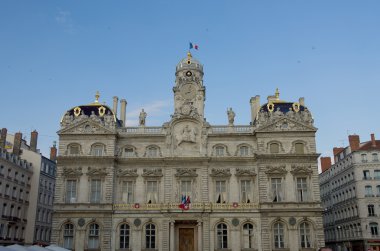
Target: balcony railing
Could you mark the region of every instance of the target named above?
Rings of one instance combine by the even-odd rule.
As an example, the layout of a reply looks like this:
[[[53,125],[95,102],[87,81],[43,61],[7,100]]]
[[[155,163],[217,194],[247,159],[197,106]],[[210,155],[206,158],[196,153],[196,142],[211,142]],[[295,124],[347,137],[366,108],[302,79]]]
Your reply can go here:
[[[188,211],[189,210],[227,210],[234,209],[232,210],[257,209],[258,205],[254,203],[225,203],[221,204],[217,203],[190,203]],[[176,203],[167,203],[149,204],[145,203],[123,204],[114,204],[113,207],[114,210],[142,210],[140,211],[149,210],[182,210],[179,208],[180,202]]]

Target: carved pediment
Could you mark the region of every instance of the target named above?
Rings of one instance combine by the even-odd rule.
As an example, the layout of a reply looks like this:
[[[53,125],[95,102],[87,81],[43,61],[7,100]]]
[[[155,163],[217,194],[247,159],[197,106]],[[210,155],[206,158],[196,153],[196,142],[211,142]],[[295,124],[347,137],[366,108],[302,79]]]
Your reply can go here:
[[[268,175],[282,175],[282,176],[286,175],[287,172],[286,167],[285,165],[281,166],[267,166],[266,169],[265,173]]]
[[[211,172],[210,176],[213,177],[229,177],[231,176],[230,169],[212,169]]]
[[[87,118],[80,121],[76,123],[74,123],[59,131],[58,130],[58,134],[113,134],[116,132],[112,129],[114,128],[109,128],[105,127],[102,123],[95,121],[91,118]]]
[[[312,169],[310,165],[292,165],[292,170],[290,172],[294,175],[311,175],[312,173]]]
[[[120,169],[122,168],[118,169],[116,175],[119,177],[138,177],[137,170],[138,169]]]
[[[63,167],[63,171],[62,175],[66,177],[77,177],[82,175],[83,174],[82,169],[81,167]]]
[[[161,177],[163,176],[162,169],[144,169],[143,172],[142,176],[145,177]]]
[[[306,125],[298,121],[292,119],[286,118],[282,118],[277,120],[272,123],[267,124],[258,128],[256,131],[264,132],[271,131],[314,131],[318,130],[314,127],[309,125]]]
[[[106,176],[108,174],[106,168],[99,168],[89,167],[87,173],[88,176]]]
[[[241,177],[252,177],[256,176],[256,174],[254,170],[246,169],[237,168],[236,171],[236,176]]]
[[[175,176],[181,178],[189,177],[194,178],[198,176],[197,172],[196,174],[196,169],[185,168],[183,169],[177,169],[177,174],[176,172]]]

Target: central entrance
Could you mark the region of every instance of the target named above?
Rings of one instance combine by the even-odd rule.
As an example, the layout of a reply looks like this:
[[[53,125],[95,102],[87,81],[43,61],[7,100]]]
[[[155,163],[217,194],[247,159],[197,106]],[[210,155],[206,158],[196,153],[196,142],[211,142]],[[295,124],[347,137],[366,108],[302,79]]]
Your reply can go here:
[[[200,251],[202,250],[198,250],[198,241],[196,237],[198,236],[197,223],[197,221],[193,220],[176,220],[175,222],[176,244],[175,244],[177,248],[174,250],[183,251]]]
[[[194,251],[194,228],[179,228],[179,251]]]

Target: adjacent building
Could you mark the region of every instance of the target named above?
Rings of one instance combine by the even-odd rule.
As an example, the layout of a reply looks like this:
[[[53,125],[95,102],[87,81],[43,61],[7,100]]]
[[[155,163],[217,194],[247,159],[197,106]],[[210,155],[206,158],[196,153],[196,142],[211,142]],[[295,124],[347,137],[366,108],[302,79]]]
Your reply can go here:
[[[203,65],[189,54],[176,67],[173,91],[174,105],[172,116],[162,126],[147,126],[146,120],[147,114],[143,109],[139,117],[139,126],[126,126],[126,100],[121,100],[121,116],[117,116],[118,98],[114,96],[114,103],[112,108],[99,101],[99,93],[94,102],[67,110],[62,118],[59,133],[59,151],[54,209],[52,242],[74,250],[158,250],[162,251],[187,250],[255,250],[259,251],[280,250],[316,250],[324,245],[324,240],[318,176],[318,168],[315,138],[316,129],[313,125],[313,119],[302,98],[295,102],[281,101],[278,90],[261,105],[259,95],[250,99],[250,124],[234,125],[235,113],[231,108],[227,109],[226,125],[212,125],[207,121],[204,113],[206,89],[203,80]]]
[[[52,205],[54,193],[56,165],[55,161],[56,147],[51,148],[51,160],[43,156],[37,148],[37,142],[38,134],[35,130],[31,134],[30,146],[28,145],[19,132],[14,135],[8,134],[4,127],[1,131],[0,144],[0,206],[2,214],[0,222],[0,245],[19,244],[46,244],[50,243],[51,231],[51,223]],[[42,194],[41,199],[38,194]]]
[[[380,251],[380,245],[379,227],[380,221],[380,164],[379,160],[380,152],[380,141],[375,139],[374,134],[371,134],[371,141],[360,142],[359,135],[351,135],[348,137],[349,141],[349,146],[342,148],[333,148],[334,164],[331,164],[331,157],[322,157],[321,160],[322,173],[320,175],[320,180],[321,198],[324,211],[323,215],[326,244],[334,250],[343,251]]]

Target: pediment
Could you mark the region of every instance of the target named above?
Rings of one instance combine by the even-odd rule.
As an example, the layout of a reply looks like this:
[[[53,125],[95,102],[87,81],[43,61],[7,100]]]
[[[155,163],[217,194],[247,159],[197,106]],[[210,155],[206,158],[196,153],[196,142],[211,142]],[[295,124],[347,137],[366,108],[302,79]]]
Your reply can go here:
[[[312,169],[310,165],[292,165],[292,170],[290,172],[294,175],[311,175],[312,173]]]
[[[177,177],[182,177],[180,178],[189,177],[194,178],[198,176],[197,172],[196,174],[196,169],[184,168],[186,169],[177,169],[177,173],[174,175]]]
[[[161,177],[163,176],[162,169],[144,169],[143,172],[142,176],[145,177]]]
[[[223,178],[229,177],[231,176],[230,169],[212,169],[211,172],[210,176],[213,177],[225,177]]]
[[[63,167],[63,171],[62,175],[66,177],[77,177],[82,175],[83,174],[82,169],[81,167]]]
[[[106,176],[108,174],[106,168],[95,168],[89,167],[87,173],[88,176]]]
[[[118,169],[116,175],[119,177],[138,177],[137,170],[138,169],[120,169],[122,168]]]
[[[317,128],[314,127],[303,123],[293,119],[285,118],[281,118],[271,123],[264,125],[260,127],[255,131],[259,132],[286,131],[317,131]]]
[[[286,175],[287,171],[285,165],[281,166],[267,166],[266,169],[265,173],[268,175]]]
[[[237,168],[236,171],[236,176],[241,177],[252,177],[256,176],[256,174],[254,170],[246,169]]]
[[[113,134],[116,132],[110,128],[108,128],[101,124],[101,122],[94,121],[93,119],[89,118],[81,120],[77,123],[72,124],[62,129],[57,132],[59,134]]]

